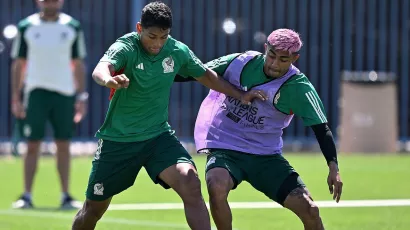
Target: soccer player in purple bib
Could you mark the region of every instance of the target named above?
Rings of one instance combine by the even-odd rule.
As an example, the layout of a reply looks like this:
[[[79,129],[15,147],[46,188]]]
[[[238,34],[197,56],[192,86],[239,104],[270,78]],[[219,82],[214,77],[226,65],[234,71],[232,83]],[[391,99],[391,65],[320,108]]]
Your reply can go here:
[[[198,152],[208,152],[206,168],[206,179],[212,216],[219,230],[225,230],[232,229],[232,215],[227,199],[230,190],[234,189],[243,181],[247,181],[256,189],[262,192],[269,198],[294,212],[302,221],[305,229],[314,230],[324,229],[318,209],[305,185],[296,171],[282,155],[282,130],[288,126],[294,115],[301,117],[305,125],[312,128],[329,167],[327,182],[334,199],[338,202],[342,192],[342,183],[339,173],[336,148],[331,132],[328,126],[324,108],[320,99],[314,87],[305,75],[292,64],[300,57],[298,53],[302,46],[302,42],[298,34],[292,30],[286,29],[277,29],[270,34],[265,45],[265,54],[253,51],[224,56],[205,64],[232,84],[244,90],[259,90],[265,92],[268,100],[254,100],[251,105],[245,105],[233,97],[211,90],[202,103],[196,122],[195,131],[195,141]]]

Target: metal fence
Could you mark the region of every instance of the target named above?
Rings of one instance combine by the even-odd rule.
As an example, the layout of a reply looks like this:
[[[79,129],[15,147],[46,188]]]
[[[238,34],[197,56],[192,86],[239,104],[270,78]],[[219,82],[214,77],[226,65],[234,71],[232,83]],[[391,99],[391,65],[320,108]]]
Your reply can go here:
[[[290,0],[163,0],[173,9],[174,23],[172,36],[185,43],[205,62],[229,53],[240,52],[250,49],[262,51],[264,39],[272,30],[282,27],[292,28],[300,33],[304,44],[300,58],[296,64],[311,80],[322,99],[332,128],[337,137],[339,111],[338,104],[341,72],[345,70],[356,71],[385,71],[394,72],[398,77],[398,100],[390,103],[398,103],[399,111],[399,137],[404,140],[410,136],[409,129],[409,66],[410,0],[313,0],[306,1]],[[73,0],[66,1],[64,11],[83,22],[89,55],[87,59],[89,76],[93,68],[109,44],[132,28],[143,5],[151,1],[124,0],[118,1]],[[208,91],[197,83],[178,83],[173,86],[170,103],[170,122],[180,137],[192,137],[196,115],[202,99]],[[90,76],[87,87],[90,93],[89,114],[78,128],[78,137],[91,138],[102,123],[108,103],[107,99],[108,91],[92,82]],[[0,56],[0,75],[2,79],[0,87],[0,138],[8,138],[11,133],[11,118],[9,106],[9,42],[0,37],[6,48]],[[0,2],[1,14],[0,29],[8,24],[15,23],[23,17],[36,11],[32,1],[5,0]],[[304,127],[300,119],[296,119],[285,132],[285,139],[309,140],[313,138],[313,132]],[[223,31],[222,24],[226,18],[231,18],[236,24],[235,34],[228,34]]]
[[[85,34],[88,56],[86,60],[87,68],[87,84],[90,95],[90,100],[87,117],[77,128],[77,136],[81,138],[88,138],[92,137],[101,124],[104,118],[108,104],[108,100],[109,90],[98,85],[93,82],[91,76],[93,69],[98,61],[102,56],[105,50],[121,35],[129,32],[131,27],[132,0],[126,0],[115,1],[111,0],[71,0],[65,2],[63,11],[81,22]],[[11,41],[6,40],[1,34],[0,41],[6,46],[0,57],[0,76],[2,80],[0,86],[0,139],[6,139],[10,138],[13,128],[13,120],[10,108],[10,72],[9,68],[11,63],[10,56]],[[13,24],[17,24],[20,20],[37,11],[35,1],[29,0],[4,0],[0,2],[0,28],[3,29],[6,25]]]

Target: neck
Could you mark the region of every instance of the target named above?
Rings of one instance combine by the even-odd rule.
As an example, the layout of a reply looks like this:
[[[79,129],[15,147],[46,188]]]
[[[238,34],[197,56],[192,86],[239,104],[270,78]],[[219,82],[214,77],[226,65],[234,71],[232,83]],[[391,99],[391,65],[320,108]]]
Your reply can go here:
[[[43,12],[40,12],[40,18],[45,21],[57,21],[58,17],[59,17],[59,13],[58,12],[55,14],[51,15],[47,15]]]

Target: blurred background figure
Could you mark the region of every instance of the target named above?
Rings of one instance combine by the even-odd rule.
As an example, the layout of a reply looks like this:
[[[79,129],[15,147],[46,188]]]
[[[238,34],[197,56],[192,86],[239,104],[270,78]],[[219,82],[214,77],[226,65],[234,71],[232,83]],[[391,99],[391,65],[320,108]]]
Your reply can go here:
[[[46,121],[50,122],[53,129],[54,138],[57,150],[56,155],[58,172],[60,177],[62,194],[61,201],[61,208],[75,208],[75,202],[69,193],[70,150],[69,152],[70,140],[74,131],[74,123],[80,122],[85,114],[88,95],[85,90],[85,68],[83,60],[86,55],[84,38],[79,22],[68,15],[60,12],[64,0],[36,0],[40,11],[21,20],[18,25],[18,33],[14,41],[11,53],[13,61],[11,67],[11,106],[13,115],[21,122],[23,135],[27,140],[27,151],[24,157],[24,192],[13,205],[14,208],[33,208],[32,193],[33,180],[36,173],[40,147],[42,141],[45,135]],[[20,96],[23,89],[24,99]]]

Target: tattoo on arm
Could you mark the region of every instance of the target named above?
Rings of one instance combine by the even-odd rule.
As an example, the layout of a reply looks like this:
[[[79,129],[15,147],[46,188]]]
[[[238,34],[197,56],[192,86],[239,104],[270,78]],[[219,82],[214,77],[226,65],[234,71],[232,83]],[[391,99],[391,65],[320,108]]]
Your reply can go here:
[[[303,188],[299,187],[294,189],[289,193],[289,196],[295,196],[293,197],[303,198],[303,193],[304,195],[305,191]]]

